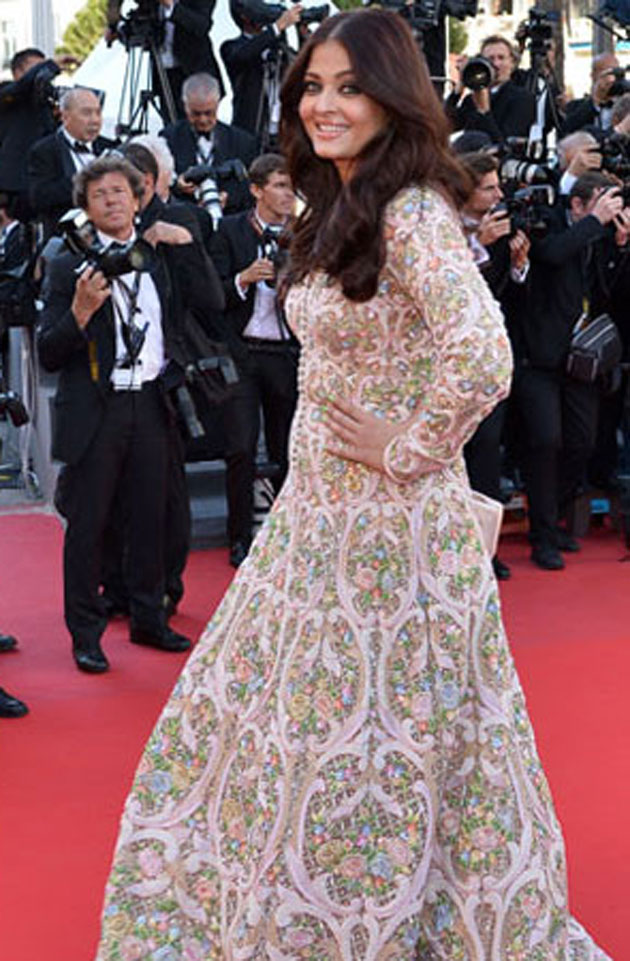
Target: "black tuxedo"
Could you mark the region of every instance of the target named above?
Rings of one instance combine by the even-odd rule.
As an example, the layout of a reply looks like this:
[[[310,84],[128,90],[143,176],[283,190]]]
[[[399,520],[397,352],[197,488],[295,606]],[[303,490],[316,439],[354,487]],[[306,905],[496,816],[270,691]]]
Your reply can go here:
[[[186,227],[193,234],[195,246],[163,246],[162,251],[169,264],[169,273],[173,287],[172,306],[180,315],[177,322],[178,329],[188,323],[200,323],[209,335],[218,336],[216,317],[224,305],[222,285],[214,267],[200,246],[201,239],[194,208],[177,202],[166,204],[156,194],[140,214],[139,233],[143,233],[158,220]],[[184,594],[183,575],[190,547],[191,516],[185,471],[184,444],[180,429],[172,429],[169,435],[169,455],[167,485],[167,499],[168,507],[165,530],[165,594],[175,607]],[[108,522],[104,546],[102,588],[108,603],[115,609],[126,610],[129,604],[128,576],[124,559],[128,556],[128,531],[130,527],[127,506],[124,496],[118,498]],[[206,303],[199,306],[189,298],[188,293],[194,287],[195,277],[206,273],[208,296]],[[176,359],[182,368],[186,360],[176,344]],[[197,317],[193,319],[187,315],[196,313]]]
[[[27,183],[26,158],[33,143],[54,131],[55,123],[51,107],[44,96],[45,85],[60,72],[55,61],[47,60],[34,66],[17,81],[5,84],[0,89],[0,189],[16,196],[20,204],[17,214],[23,221],[30,218],[27,199]]]
[[[213,130],[213,164],[217,165],[232,159],[240,159],[247,168],[257,155],[257,144],[255,138],[245,130],[218,121]],[[180,174],[190,167],[197,164],[197,135],[187,120],[181,120],[165,127],[161,134],[166,140],[174,156],[176,173]],[[252,204],[252,198],[247,184],[229,180],[226,185],[228,196],[225,213],[229,214],[249,208]]]
[[[459,105],[457,103],[459,94],[452,93],[446,101],[446,108],[456,130],[478,130],[487,133],[495,143],[502,142],[505,138],[513,136],[523,137],[528,135],[531,125],[536,120],[536,102],[533,94],[511,81],[506,81],[495,92],[491,93],[489,113],[482,113],[477,110],[471,94],[467,95]]]
[[[59,218],[73,207],[73,179],[77,169],[73,161],[72,148],[63,130],[59,129],[54,133],[38,141],[31,147],[27,162],[29,201],[36,216],[42,220],[46,239],[54,233]],[[104,137],[97,137],[92,144],[95,157],[115,146],[115,142]]]
[[[253,134],[257,134],[266,129],[269,120],[268,105],[264,96],[264,81],[263,56],[283,56],[281,39],[277,37],[272,27],[268,26],[255,36],[247,36],[243,34],[222,44],[220,52],[231,82],[233,93],[233,123]]]
[[[223,409],[226,445],[228,519],[228,535],[231,546],[239,542],[248,548],[252,535],[253,489],[261,407],[263,411],[266,448],[269,461],[278,466],[278,474],[272,479],[277,492],[284,480],[288,466],[288,438],[297,397],[297,341],[292,337],[278,341],[256,341],[242,336],[255,308],[256,285],[249,284],[244,300],[235,288],[235,277],[259,257],[259,237],[249,211],[222,219],[212,242],[212,257],[223,283],[226,303],[225,322],[228,343],[239,369],[240,380]],[[279,333],[286,331],[279,319]]]
[[[598,408],[599,385],[579,382],[564,372],[573,328],[582,312],[585,297],[592,303],[605,296],[615,258],[607,231],[592,214],[569,227],[564,206],[557,206],[550,214],[549,232],[544,238],[533,238],[530,254],[531,267],[526,301],[520,314],[511,318],[509,329],[516,359],[516,368],[513,391],[516,408],[523,424],[526,449],[523,467],[529,503],[530,537],[535,546],[557,547],[557,520],[568,508],[585,478],[586,466],[595,444]]]
[[[102,555],[104,536],[114,501],[122,496],[124,515],[129,518],[128,581],[132,630],[142,630],[159,637],[164,631],[164,549],[169,457],[172,453],[173,410],[165,385],[181,383],[182,373],[175,359],[180,349],[182,311],[177,306],[178,288],[160,244],[152,276],[160,304],[166,369],[159,377],[144,384],[140,390],[113,390],[109,381],[115,360],[115,324],[111,300],[107,300],[81,331],[71,310],[79,258],[65,251],[51,261],[43,288],[44,305],[38,337],[39,360],[47,370],[60,372],[54,406],[52,455],[66,464],[61,474],[57,502],[68,522],[64,550],[64,585],[66,622],[76,650],[93,651],[106,625],[105,611],[98,592],[102,574]],[[191,271],[184,281],[188,297],[202,302],[210,285],[201,271]]]
[[[600,132],[599,135],[603,133],[600,110],[596,107],[591,95],[584,96],[586,97],[571,101],[567,104],[564,123],[562,129],[562,136],[566,136],[570,133],[587,128],[595,128]]]

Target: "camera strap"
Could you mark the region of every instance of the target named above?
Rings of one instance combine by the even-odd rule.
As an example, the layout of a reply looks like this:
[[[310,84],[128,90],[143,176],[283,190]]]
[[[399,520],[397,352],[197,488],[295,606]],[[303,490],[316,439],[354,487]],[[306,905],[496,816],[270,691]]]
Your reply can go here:
[[[123,366],[134,366],[139,358],[145,339],[148,326],[148,321],[141,325],[136,322],[136,315],[141,313],[138,301],[141,279],[141,272],[136,270],[131,287],[120,277],[114,278],[113,283],[122,297],[113,299],[114,311],[119,322],[122,337],[127,353]],[[120,302],[121,298],[125,304],[124,311]]]

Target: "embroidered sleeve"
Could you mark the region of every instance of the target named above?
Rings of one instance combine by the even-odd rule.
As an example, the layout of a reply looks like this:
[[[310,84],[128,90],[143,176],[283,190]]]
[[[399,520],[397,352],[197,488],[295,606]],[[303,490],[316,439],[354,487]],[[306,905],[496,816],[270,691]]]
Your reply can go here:
[[[441,197],[433,191],[414,189],[395,202],[387,229],[388,265],[407,294],[413,298],[429,329],[434,347],[433,361],[436,369],[434,388],[417,413],[386,447],[383,467],[393,480],[403,482],[444,466],[454,459],[481,421],[508,392],[512,365],[510,348],[500,310],[474,263],[455,214]]]

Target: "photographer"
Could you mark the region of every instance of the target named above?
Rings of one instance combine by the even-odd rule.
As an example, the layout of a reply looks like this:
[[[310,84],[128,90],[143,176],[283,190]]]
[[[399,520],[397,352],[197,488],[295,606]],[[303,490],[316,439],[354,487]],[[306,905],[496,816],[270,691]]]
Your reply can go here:
[[[263,146],[272,140],[272,134],[276,134],[280,111],[279,90],[284,70],[288,63],[288,54],[284,32],[291,26],[299,24],[302,8],[298,2],[282,13],[273,24],[264,24],[255,19],[254,14],[258,8],[254,6],[251,13],[248,3],[232,3],[231,8],[232,15],[241,31],[240,37],[223,42],[220,50],[221,56],[228,72],[233,92],[233,123],[264,140]]]
[[[216,79],[222,95],[223,87],[220,69],[213,52],[210,37],[212,18],[216,0],[139,0],[137,7],[126,20],[137,22],[139,27],[155,25],[159,41],[157,54],[163,67],[176,109],[180,112],[182,84],[187,77],[200,72],[208,73]],[[120,35],[124,41],[124,31],[119,26],[122,0],[107,0],[108,43]],[[161,88],[161,79],[153,63],[153,87],[160,97],[163,114],[166,117],[164,93]]]
[[[199,164],[210,164],[217,166],[229,160],[238,159],[247,167],[257,154],[256,140],[251,134],[236,127],[218,121],[218,111],[221,93],[218,83],[211,75],[201,73],[190,77],[183,84],[182,95],[186,118],[164,128],[161,133],[167,142],[175,159],[175,166],[178,177],[174,191],[177,197],[195,202],[197,185],[186,180],[183,175],[186,170]],[[229,183],[224,213],[233,213],[251,207],[251,197],[246,183],[234,182]]]
[[[603,53],[593,59],[591,71],[592,85],[590,94],[580,99],[571,101],[567,104],[563,135],[592,126],[603,133],[610,128],[614,98],[624,92],[624,73],[614,53]]]
[[[592,134],[586,131],[577,131],[564,137],[558,144],[557,150],[559,179],[558,190],[561,196],[568,196],[574,184],[585,173],[601,169],[602,163],[602,157],[598,141]]]
[[[143,190],[138,227],[139,234],[144,238],[151,237],[151,229],[155,223],[180,225],[190,231],[194,244],[178,245],[160,244],[159,248],[167,262],[169,275],[174,285],[172,300],[174,309],[182,314],[176,326],[183,331],[187,324],[198,324],[217,340],[224,334],[216,319],[225,304],[221,282],[213,265],[203,249],[195,213],[190,206],[179,203],[168,203],[157,193],[161,171],[158,160],[148,145],[138,142],[139,138],[126,143],[121,152],[143,177]],[[168,506],[165,534],[165,602],[167,614],[174,612],[184,593],[183,574],[189,553],[191,518],[184,462],[184,441],[180,430],[174,427],[170,433],[167,491]],[[104,557],[103,596],[110,613],[128,613],[129,603],[124,566],[127,520],[124,515],[125,502],[115,505],[107,530]],[[195,289],[195,275],[203,277],[209,294],[202,306],[207,312],[193,316],[199,306],[189,294]],[[174,355],[182,370],[188,364],[180,345],[174,347]],[[162,139],[155,136],[158,150],[169,151]]]
[[[173,414],[168,390],[182,382],[182,373],[174,359],[180,338],[180,311],[174,300],[175,282],[161,246],[192,247],[192,234],[185,227],[156,221],[144,235],[158,250],[151,258],[135,237],[134,223],[143,194],[142,177],[123,157],[111,156],[96,159],[76,174],[75,201],[85,212],[97,234],[87,255],[67,251],[52,259],[43,292],[44,305],[38,337],[39,359],[46,370],[60,372],[55,404],[52,455],[64,463],[56,499],[67,521],[64,550],[64,590],[66,623],[72,637],[74,658],[79,670],[102,674],[109,666],[99,642],[108,620],[99,594],[104,533],[116,495],[122,494],[129,522],[128,582],[130,610],[130,641],[168,651],[185,651],[191,642],[166,626],[164,607],[164,536],[169,453]],[[191,270],[185,281],[202,314],[207,297],[207,277]],[[141,270],[130,267],[129,244],[145,259]]]
[[[57,124],[54,91],[51,82],[64,66],[76,62],[74,58],[66,56],[47,60],[42,52],[33,47],[15,53],[10,63],[13,80],[0,88],[0,190],[6,192],[11,199],[14,216],[24,222],[32,218],[27,193],[27,174],[25,160],[32,144],[53,131]]]
[[[30,150],[27,161],[29,200],[35,216],[42,221],[45,240],[55,232],[58,219],[72,207],[72,186],[74,174],[102,152],[115,146],[115,142],[100,136],[102,124],[102,108],[100,99],[93,90],[77,87],[64,92],[60,101],[61,126],[56,132],[36,142]]]
[[[578,551],[579,545],[559,523],[559,518],[568,509],[584,481],[586,465],[595,441],[599,385],[574,379],[565,371],[574,328],[579,319],[596,316],[591,304],[605,301],[613,272],[616,268],[615,242],[626,244],[630,215],[619,192],[602,173],[594,172],[582,175],[570,191],[568,212],[562,203],[550,211],[547,235],[533,238],[530,254],[531,264],[527,301],[510,331],[516,360],[513,394],[523,425],[527,450],[523,467],[529,505],[530,535],[533,562],[544,570],[559,570],[565,566],[560,551]]]
[[[503,192],[499,181],[498,162],[489,153],[481,152],[460,155],[459,159],[470,174],[474,184],[473,190],[460,211],[461,222],[476,263],[508,317],[511,311],[513,298],[522,296],[520,289],[526,279],[529,268],[528,254],[530,246],[529,238],[520,230],[513,232],[508,212],[499,205],[503,198]],[[505,419],[507,401],[497,406],[479,426],[463,451],[472,488],[497,500],[501,500],[500,482],[501,470],[501,441]],[[504,580],[510,577],[510,568],[496,555],[493,559],[493,568],[498,579]]]
[[[226,437],[228,528],[231,565],[237,568],[247,555],[252,538],[253,493],[256,453],[260,429],[260,407],[263,411],[265,436],[268,458],[280,469],[273,481],[277,493],[286,475],[288,456],[288,437],[297,397],[297,343],[285,323],[275,287],[277,268],[269,254],[279,249],[273,238],[290,228],[295,198],[284,159],[279,155],[263,154],[250,166],[251,191],[256,203],[254,210],[223,219],[213,241],[213,260],[223,280],[226,300],[225,317],[229,340],[239,371],[240,381],[224,407],[224,425]]]
[[[516,66],[516,58],[510,43],[500,36],[490,36],[481,45],[480,57],[487,61],[487,68],[479,82],[468,94],[464,95],[466,75],[465,66],[460,70],[460,84],[446,99],[446,108],[456,130],[462,129],[483,131],[489,135],[494,143],[501,143],[508,137],[527,137],[536,117],[536,101],[533,94],[513,82],[511,76]]]

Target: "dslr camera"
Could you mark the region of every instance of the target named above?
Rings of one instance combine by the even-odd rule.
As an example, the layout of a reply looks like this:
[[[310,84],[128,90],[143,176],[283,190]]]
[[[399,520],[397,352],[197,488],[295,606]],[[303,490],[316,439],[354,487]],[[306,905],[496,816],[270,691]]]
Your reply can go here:
[[[260,246],[262,253],[262,257],[270,260],[274,268],[274,277],[265,281],[266,285],[272,288],[276,286],[277,281],[280,270],[286,265],[288,258],[288,253],[286,229],[280,226],[273,226],[267,225],[260,238]]]
[[[134,239],[119,245],[103,245],[94,226],[83,209],[74,208],[60,218],[59,223],[66,245],[72,253],[83,256],[83,263],[76,269],[79,274],[89,265],[99,269],[108,280],[135,271],[145,272],[151,270],[157,261],[154,249],[148,242],[141,239]]]
[[[528,237],[541,237],[547,234],[549,213],[555,202],[555,193],[553,187],[548,184],[534,184],[518,190],[494,209],[506,211],[510,219],[512,237],[519,230],[523,231]]]
[[[213,222],[215,230],[222,215],[222,207],[220,201],[220,191],[226,186],[229,181],[243,182],[248,180],[248,174],[245,165],[238,159],[232,159],[216,165],[210,163],[191,166],[180,175],[186,180],[198,186],[197,198],[199,202],[208,212]]]
[[[267,3],[263,0],[230,0],[230,13],[237,25],[242,29],[245,18],[256,27],[263,27],[268,26],[276,22],[288,8],[284,3]],[[303,9],[300,18],[300,24],[320,23],[329,16],[330,9],[329,3]]]

